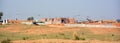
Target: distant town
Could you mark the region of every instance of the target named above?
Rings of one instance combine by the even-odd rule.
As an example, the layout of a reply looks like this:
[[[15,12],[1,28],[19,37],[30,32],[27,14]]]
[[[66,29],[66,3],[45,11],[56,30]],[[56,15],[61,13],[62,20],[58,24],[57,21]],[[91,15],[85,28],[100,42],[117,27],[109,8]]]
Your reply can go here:
[[[78,26],[86,27],[87,26],[92,27],[96,27],[94,26],[99,27],[103,27],[101,26],[106,27],[106,26],[113,27],[117,27],[117,23],[119,23],[120,23],[120,19],[112,20],[94,20],[87,18],[86,19],[87,21],[78,22],[78,20],[76,20],[76,19],[71,17],[71,18],[62,17],[50,18],[45,17],[47,18],[41,18],[38,20],[34,20],[34,17],[28,17],[27,20],[18,20],[17,18],[14,20],[8,19],[10,20],[4,20],[3,21],[2,16],[4,16],[2,12],[0,12],[0,23],[1,25],[8,24],[22,24],[33,25],[31,24],[36,25],[43,25],[56,24],[60,24],[70,26],[71,25],[76,27],[76,26],[80,27]],[[68,24],[70,25],[67,25]],[[79,24],[80,25],[78,25],[78,24]],[[118,24],[118,25],[119,25],[120,24]],[[98,25],[99,26],[97,26],[97,25]]]

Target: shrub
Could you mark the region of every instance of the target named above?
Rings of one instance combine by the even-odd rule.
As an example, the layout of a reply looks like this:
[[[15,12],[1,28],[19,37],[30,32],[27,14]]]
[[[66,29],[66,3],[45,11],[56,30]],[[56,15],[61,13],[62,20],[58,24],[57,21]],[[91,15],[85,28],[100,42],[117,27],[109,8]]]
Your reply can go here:
[[[78,33],[74,32],[73,36],[74,38],[74,40],[86,40],[86,38],[78,35]],[[83,32],[82,34],[84,34]]]
[[[21,39],[26,40],[30,37],[24,37]]]
[[[63,33],[58,33],[61,35],[66,35]]]
[[[74,31],[73,36],[74,40],[79,40],[79,37],[77,33],[75,32]]]
[[[10,39],[6,39],[2,41],[0,42],[2,43],[10,43],[11,40]]]
[[[81,39],[77,36],[74,36],[75,40],[79,40]]]
[[[87,38],[83,37],[78,38],[81,40],[87,40],[85,39]]]
[[[115,36],[113,33],[112,36]]]

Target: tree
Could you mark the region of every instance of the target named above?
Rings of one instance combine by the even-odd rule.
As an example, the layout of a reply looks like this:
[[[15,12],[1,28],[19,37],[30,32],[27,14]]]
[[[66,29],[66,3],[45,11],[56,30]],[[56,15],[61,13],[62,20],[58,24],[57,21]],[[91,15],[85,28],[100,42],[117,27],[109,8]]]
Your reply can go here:
[[[0,11],[0,21],[3,15],[2,11],[1,13]]]
[[[117,22],[120,22],[120,19],[117,19]]]
[[[34,17],[28,17],[27,20],[34,20]]]

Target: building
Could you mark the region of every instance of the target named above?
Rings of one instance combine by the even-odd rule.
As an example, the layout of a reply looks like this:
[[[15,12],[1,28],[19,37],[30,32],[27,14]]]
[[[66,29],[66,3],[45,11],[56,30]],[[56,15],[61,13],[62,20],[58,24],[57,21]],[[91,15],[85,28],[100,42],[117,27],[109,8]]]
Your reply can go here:
[[[117,23],[117,21],[115,20],[103,20],[100,22],[105,23]]]
[[[4,24],[8,24],[8,20],[0,20],[0,25]]]
[[[45,22],[45,24],[74,24],[75,23],[75,19],[73,18],[44,18],[40,19],[41,22]]]

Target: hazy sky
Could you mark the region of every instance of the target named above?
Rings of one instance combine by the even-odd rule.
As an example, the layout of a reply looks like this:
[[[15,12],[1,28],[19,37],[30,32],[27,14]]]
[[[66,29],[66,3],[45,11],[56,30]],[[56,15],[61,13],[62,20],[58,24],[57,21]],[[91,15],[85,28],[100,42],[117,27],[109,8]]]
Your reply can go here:
[[[79,17],[81,19],[86,19],[87,16],[89,16],[89,18],[94,19],[119,19],[120,17],[120,1],[118,0],[0,0],[0,11],[4,13],[3,19],[16,19],[14,18],[22,19],[26,19],[28,17],[32,16],[36,19],[46,17],[74,17],[78,18]],[[77,16],[78,15],[80,16]]]

